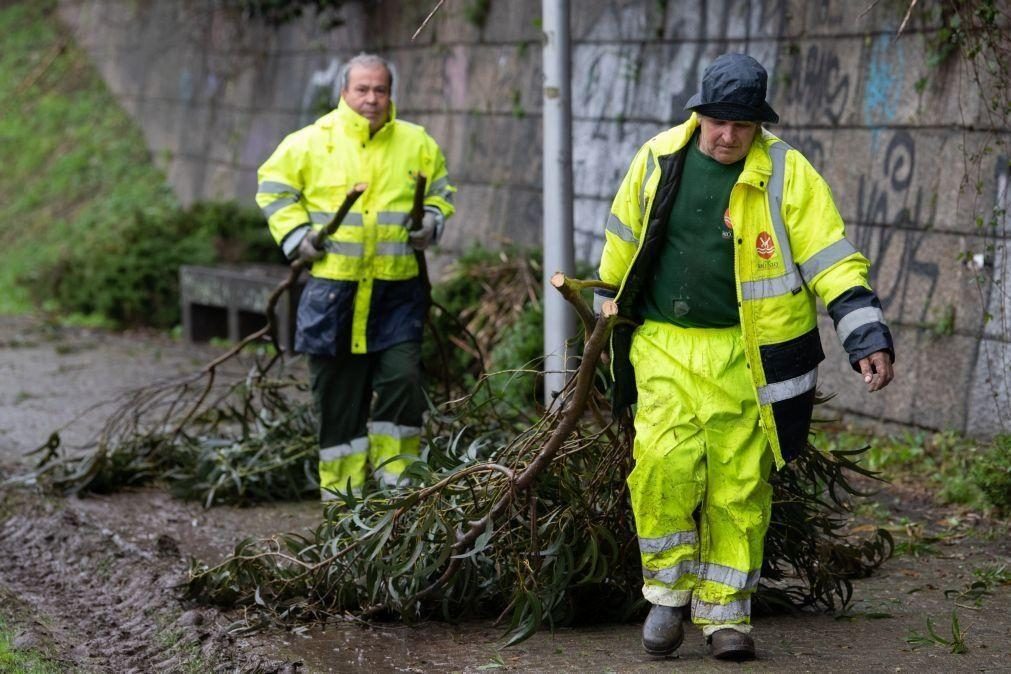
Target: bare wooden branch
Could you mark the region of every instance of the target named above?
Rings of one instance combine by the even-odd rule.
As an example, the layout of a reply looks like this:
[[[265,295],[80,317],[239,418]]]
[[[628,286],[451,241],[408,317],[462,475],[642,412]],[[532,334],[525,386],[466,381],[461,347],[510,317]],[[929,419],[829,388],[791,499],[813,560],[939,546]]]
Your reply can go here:
[[[460,568],[461,556],[470,549],[480,536],[509,506],[518,494],[530,490],[537,476],[545,470],[576,427],[585,410],[594,379],[596,366],[609,340],[610,332],[619,320],[616,302],[609,300],[603,304],[600,316],[596,318],[592,332],[586,342],[582,359],[573,382],[567,385],[568,396],[562,411],[551,414],[552,420],[558,419],[546,442],[533,459],[519,475],[511,479],[511,489],[497,500],[484,517],[472,522],[466,532],[460,531],[452,547],[453,558],[442,574],[431,584],[411,597],[406,604],[411,606],[433,594],[450,581]],[[551,284],[560,290],[567,284],[556,285],[554,277]]]
[[[874,6],[878,4],[879,0],[873,0],[866,8],[859,13],[857,19],[861,19],[872,10]]]
[[[911,0],[904,17],[900,25],[896,35],[897,40],[902,34],[910,18],[912,12],[917,3],[918,0]]]
[[[594,327],[595,321],[593,310],[581,295],[575,279],[571,279],[561,272],[556,272],[550,279],[551,285],[558,290],[567,301],[572,304],[583,325],[585,333],[588,337],[592,332]]]
[[[418,28],[412,35],[411,40],[413,41],[429,22],[439,9],[444,4],[445,0],[439,0],[438,2],[428,15],[426,17]]]

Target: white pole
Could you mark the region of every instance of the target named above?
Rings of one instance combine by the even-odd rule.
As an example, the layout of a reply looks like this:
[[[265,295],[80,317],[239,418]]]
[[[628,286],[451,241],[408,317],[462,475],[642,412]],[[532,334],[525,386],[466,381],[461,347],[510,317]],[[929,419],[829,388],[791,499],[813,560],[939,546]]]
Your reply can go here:
[[[543,231],[544,363],[544,404],[549,407],[566,382],[572,361],[566,352],[566,342],[575,333],[575,319],[573,311],[549,281],[554,272],[572,274],[574,270],[572,196],[572,167],[569,4],[568,0],[542,0],[542,26],[544,33],[543,60],[544,83],[543,92]]]

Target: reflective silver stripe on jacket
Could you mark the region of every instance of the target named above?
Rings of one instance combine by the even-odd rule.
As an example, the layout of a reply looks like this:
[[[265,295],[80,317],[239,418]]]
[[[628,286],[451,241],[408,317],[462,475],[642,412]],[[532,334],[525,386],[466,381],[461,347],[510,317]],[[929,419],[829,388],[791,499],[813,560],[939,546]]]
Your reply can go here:
[[[742,299],[748,300],[763,299],[790,293],[797,287],[793,285],[793,277],[786,275],[753,281],[741,282]]]
[[[376,255],[389,256],[414,256],[414,249],[406,242],[378,242],[376,245]]]
[[[769,404],[793,398],[813,389],[816,385],[818,369],[817,367],[804,374],[793,378],[759,387],[758,396],[760,404]]]
[[[695,575],[697,572],[697,562],[692,559],[687,559],[679,562],[672,566],[656,570],[643,567],[642,571],[644,579],[655,580],[669,585],[673,585],[684,576],[689,575]]]
[[[638,537],[640,552],[643,554],[653,554],[660,553],[678,546],[689,545],[693,545],[697,543],[697,534],[694,530],[678,531],[666,536],[654,538],[648,538]]]
[[[862,326],[877,322],[884,323],[882,311],[875,307],[863,307],[850,312],[841,318],[836,328],[837,334],[840,341],[843,345],[853,331]]]
[[[319,460],[325,462],[332,462],[349,456],[367,453],[369,446],[369,441],[367,437],[354,438],[350,442],[319,450]]]
[[[631,243],[638,244],[638,240],[631,228],[623,223],[617,216],[612,213],[610,213],[604,229],[614,234],[624,241]]]
[[[782,215],[782,208],[785,180],[785,155],[792,147],[780,140],[769,147],[769,152],[773,167],[768,189],[768,195],[771,219],[783,260],[785,272],[779,277],[773,277],[770,281],[782,279],[775,288],[782,291],[775,294],[786,294],[794,291],[802,285],[802,281],[794,261],[787,231]],[[773,295],[762,295],[762,297],[769,297]]]
[[[348,257],[364,257],[364,248],[362,243],[341,241],[336,241],[329,239],[324,243],[324,248],[327,252]],[[380,242],[376,244],[376,255],[391,256],[404,256],[413,255],[414,251],[407,242]]]
[[[394,225],[404,225],[409,224],[408,218],[410,214],[406,212],[392,211],[382,211],[376,214],[376,218],[377,224]]]
[[[840,261],[858,252],[856,248],[845,238],[837,241],[827,246],[799,265],[801,275],[809,284],[815,276]]]
[[[646,186],[651,177],[656,165],[651,151],[647,150],[647,165],[643,180],[640,186],[639,202],[640,212],[645,216],[645,194]]]
[[[298,203],[298,197],[293,195],[288,195],[279,197],[269,204],[261,207],[261,210],[266,218],[268,219],[278,211],[284,208]]]
[[[448,189],[450,185],[448,176],[444,176],[430,184],[427,191],[429,194],[447,199],[452,196],[452,192]]]
[[[761,575],[760,569],[749,572],[745,572],[725,566],[708,562],[702,565],[700,579],[725,585],[741,591],[754,590],[758,585]]]
[[[336,213],[336,211],[310,211],[310,220],[315,224],[319,224],[326,225],[331,221]],[[362,213],[356,212],[348,212],[341,223],[342,226],[363,226],[363,218]]]
[[[369,432],[373,435],[381,435],[397,439],[406,439],[420,436],[421,431],[421,427],[400,425],[392,422],[380,421],[372,421],[369,425]]]
[[[283,240],[281,246],[283,252],[288,259],[293,259],[302,240],[312,231],[309,224],[302,224],[290,231]]]
[[[292,195],[297,199],[301,197],[301,191],[285,183],[277,181],[268,181],[261,182],[258,186],[257,192],[267,194],[288,194]]]
[[[750,597],[723,605],[694,600],[692,606],[693,618],[700,618],[715,623],[726,623],[739,622],[750,616]]]
[[[359,243],[339,241],[334,241],[329,239],[324,242],[324,248],[327,252],[348,257],[363,257],[363,244]]]

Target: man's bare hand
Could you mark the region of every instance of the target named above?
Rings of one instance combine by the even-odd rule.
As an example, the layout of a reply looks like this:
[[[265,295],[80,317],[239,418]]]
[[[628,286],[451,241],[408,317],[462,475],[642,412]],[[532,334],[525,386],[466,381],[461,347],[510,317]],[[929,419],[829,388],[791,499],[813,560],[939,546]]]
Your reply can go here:
[[[878,351],[858,361],[860,370],[869,392],[881,390],[891,382],[894,377],[894,373],[891,358],[887,351]]]

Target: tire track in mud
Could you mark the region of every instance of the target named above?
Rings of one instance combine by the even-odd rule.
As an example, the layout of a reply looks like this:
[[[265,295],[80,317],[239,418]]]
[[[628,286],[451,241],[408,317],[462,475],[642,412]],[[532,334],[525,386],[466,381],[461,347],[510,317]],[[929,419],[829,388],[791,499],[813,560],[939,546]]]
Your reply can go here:
[[[36,648],[51,645],[61,663],[76,671],[126,673],[192,671],[275,673],[296,672],[298,665],[247,652],[223,629],[224,617],[211,608],[189,609],[180,601],[178,586],[185,581],[187,569],[173,538],[161,535],[151,550],[133,545],[64,502],[55,502],[24,491],[6,491],[0,501],[0,549],[4,550],[0,578],[0,588],[16,596],[33,616],[13,620],[22,629],[15,641]]]

